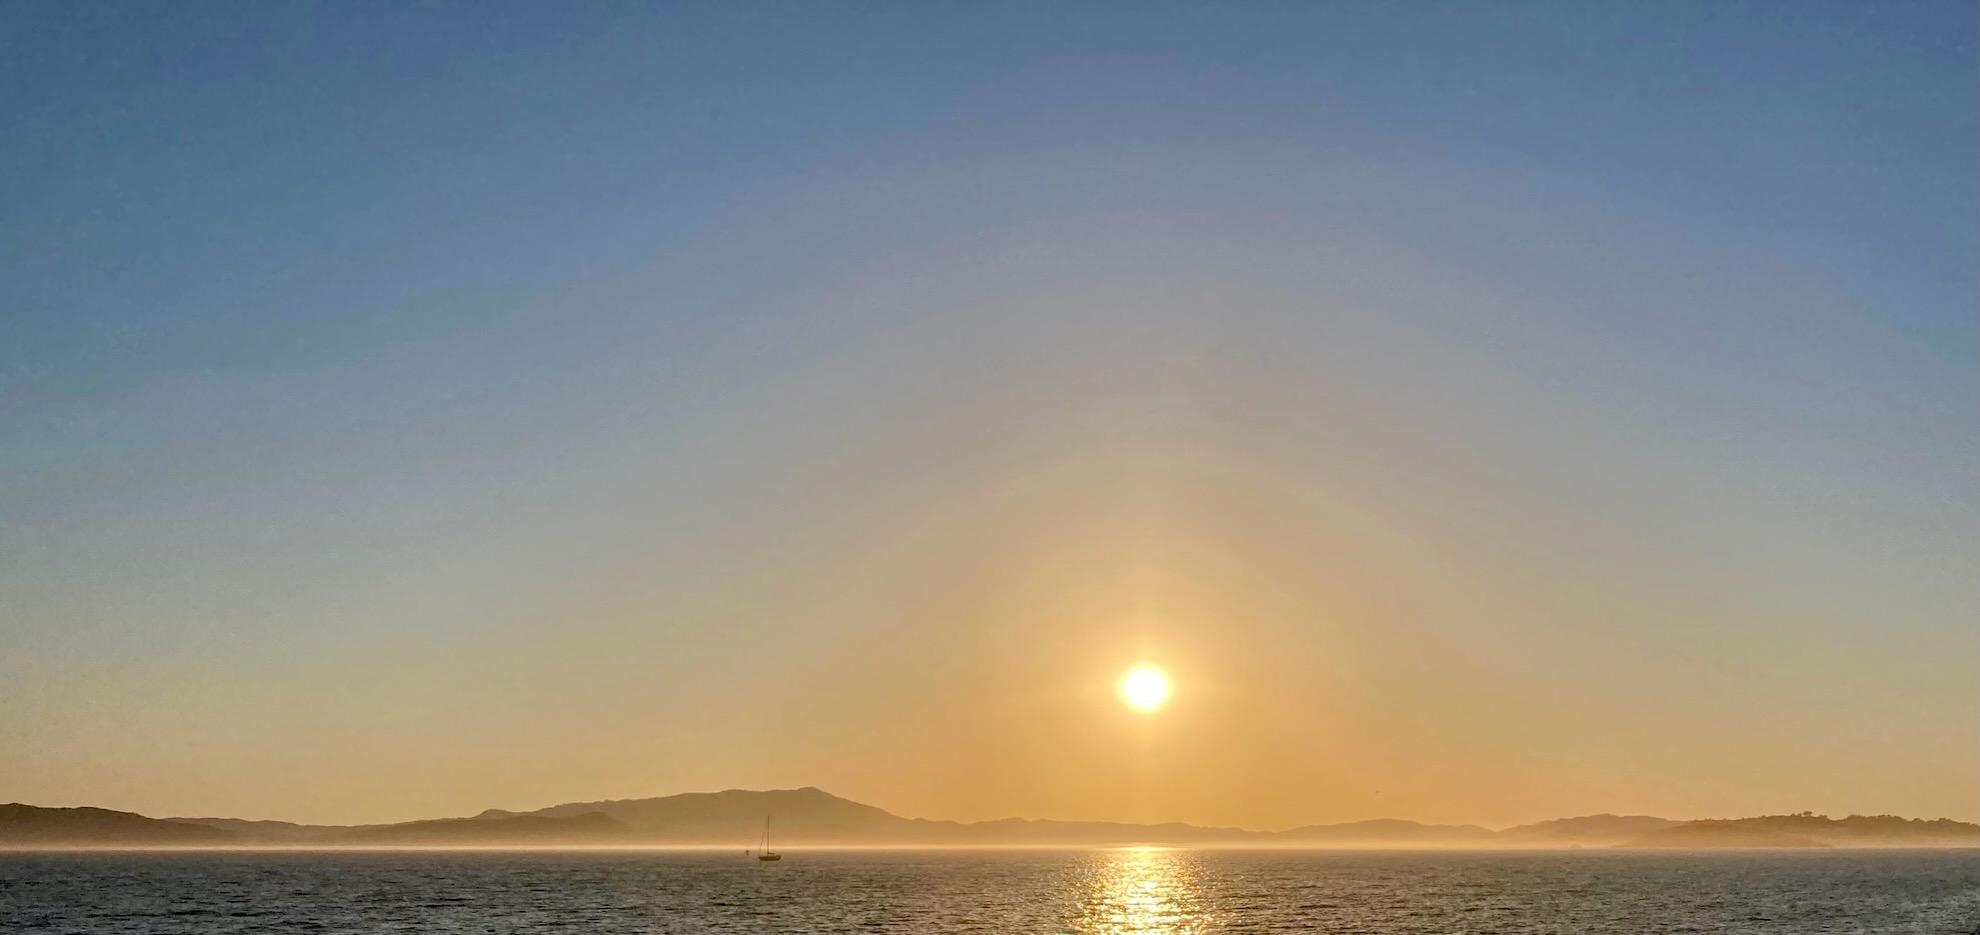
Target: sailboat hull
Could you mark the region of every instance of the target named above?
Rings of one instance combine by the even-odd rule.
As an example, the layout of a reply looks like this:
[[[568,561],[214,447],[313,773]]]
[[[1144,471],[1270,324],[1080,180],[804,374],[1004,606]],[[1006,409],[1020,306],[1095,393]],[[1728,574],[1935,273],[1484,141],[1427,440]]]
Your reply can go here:
[[[758,861],[778,861],[782,859],[781,854],[762,854],[757,856]]]

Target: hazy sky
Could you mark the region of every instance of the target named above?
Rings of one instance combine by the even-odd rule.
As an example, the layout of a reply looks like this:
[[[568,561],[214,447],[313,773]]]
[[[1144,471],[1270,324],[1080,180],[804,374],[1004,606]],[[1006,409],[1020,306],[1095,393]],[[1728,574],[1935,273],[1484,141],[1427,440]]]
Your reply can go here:
[[[1326,4],[140,4],[0,3],[0,801],[319,821],[377,821],[721,788],[814,785],[911,816],[1179,820],[1266,828],[1383,816],[1499,824],[1602,810],[1702,817],[1804,809],[1980,818],[1980,339],[1979,12],[1972,3]],[[1114,676],[1141,658],[1169,668],[1177,691],[1166,711],[1139,716],[1113,698]]]

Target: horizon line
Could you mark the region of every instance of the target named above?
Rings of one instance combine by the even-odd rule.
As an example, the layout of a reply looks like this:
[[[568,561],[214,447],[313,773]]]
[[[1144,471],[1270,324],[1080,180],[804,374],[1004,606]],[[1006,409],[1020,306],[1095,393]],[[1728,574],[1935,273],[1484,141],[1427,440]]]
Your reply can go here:
[[[1835,821],[1851,818],[1894,818],[1910,822],[1951,822],[1980,824],[1980,817],[1910,817],[1891,812],[1873,813],[1852,812],[1840,817],[1808,810],[1722,817],[1674,817],[1646,812],[1601,811],[1519,822],[1498,827],[1478,822],[1440,822],[1386,815],[1329,822],[1308,822],[1275,829],[1258,829],[1234,825],[1202,824],[1184,820],[1130,821],[1111,819],[1005,817],[973,820],[934,818],[903,815],[887,808],[834,793],[812,784],[798,787],[757,789],[734,787],[710,791],[688,791],[653,795],[566,801],[525,809],[488,807],[475,814],[363,822],[313,822],[274,818],[243,818],[227,815],[168,814],[153,816],[137,810],[97,805],[38,805],[17,801],[0,804],[43,808],[93,808],[167,820],[199,821],[218,820],[283,823],[306,827],[378,827],[431,821],[474,820],[492,811],[522,817],[553,808],[578,805],[602,805],[692,796],[711,796],[732,793],[761,794],[814,792],[840,801],[878,810],[899,820],[965,826],[1018,822],[1105,825],[1151,828],[1174,825],[1207,832],[1227,831],[1255,835],[1285,834],[1310,828],[1330,828],[1378,822],[1398,822],[1433,828],[1473,828],[1497,834],[1522,827],[1588,818],[1649,818],[1684,823],[1782,817],[1812,817]]]

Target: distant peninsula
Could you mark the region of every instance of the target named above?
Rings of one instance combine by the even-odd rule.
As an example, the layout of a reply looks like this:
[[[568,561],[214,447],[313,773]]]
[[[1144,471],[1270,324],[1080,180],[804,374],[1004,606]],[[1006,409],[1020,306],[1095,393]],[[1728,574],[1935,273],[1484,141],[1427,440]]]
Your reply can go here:
[[[1684,820],[1607,814],[1559,819],[1502,829],[1385,819],[1267,831],[1189,825],[1013,819],[969,823],[906,818],[811,787],[785,790],[740,790],[564,804],[523,812],[491,809],[472,816],[351,827],[221,818],[153,817],[99,808],[50,808],[19,804],[0,805],[0,848],[513,847],[751,847],[767,818],[773,820],[779,847],[1059,847],[1148,845],[1319,848],[1581,848],[1680,849],[1867,847],[1980,847],[1980,825],[1948,819],[1925,820],[1883,815],[1834,818],[1806,813],[1733,819]]]

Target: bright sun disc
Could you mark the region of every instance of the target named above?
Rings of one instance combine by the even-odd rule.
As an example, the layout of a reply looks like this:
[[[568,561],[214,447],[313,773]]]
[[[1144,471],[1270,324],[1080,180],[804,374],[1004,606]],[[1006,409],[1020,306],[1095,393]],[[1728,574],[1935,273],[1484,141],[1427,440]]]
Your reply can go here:
[[[1171,679],[1161,668],[1143,662],[1127,670],[1118,680],[1117,689],[1123,701],[1130,707],[1139,711],[1149,712],[1160,708],[1168,701],[1173,689]]]

